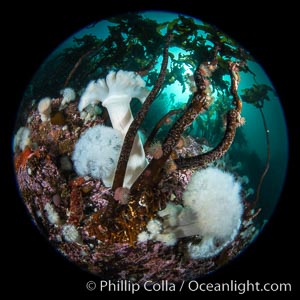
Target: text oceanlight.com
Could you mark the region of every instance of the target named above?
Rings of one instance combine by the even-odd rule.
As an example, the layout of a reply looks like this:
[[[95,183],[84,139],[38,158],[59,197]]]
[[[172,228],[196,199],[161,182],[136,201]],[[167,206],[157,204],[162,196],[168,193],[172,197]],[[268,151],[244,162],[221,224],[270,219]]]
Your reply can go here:
[[[129,280],[120,280],[116,281],[106,280],[100,280],[99,282],[91,281],[87,282],[86,285],[87,290],[91,291],[110,292],[130,292],[133,294],[139,291],[156,292],[180,292],[184,290],[188,290],[194,292],[235,292],[239,294],[243,294],[249,292],[292,292],[292,287],[291,283],[268,283],[252,282],[248,280],[244,282],[240,282],[236,280],[232,280],[228,282],[216,283],[206,283],[195,281],[183,281],[179,284],[175,284],[166,280],[159,282],[146,281],[145,283],[141,284],[136,283]]]

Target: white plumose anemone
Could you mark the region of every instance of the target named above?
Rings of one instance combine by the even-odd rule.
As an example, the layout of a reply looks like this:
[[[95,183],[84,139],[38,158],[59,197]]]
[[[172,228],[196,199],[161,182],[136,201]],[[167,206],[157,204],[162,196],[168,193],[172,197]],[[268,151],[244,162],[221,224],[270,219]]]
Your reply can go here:
[[[120,132],[112,128],[101,125],[97,125],[86,130],[81,136],[75,145],[75,148],[72,157],[75,169],[78,175],[83,176],[91,176],[95,178],[103,180],[104,185],[110,187],[112,184],[119,155],[122,144],[122,136]]]
[[[76,95],[75,91],[71,88],[66,88],[62,90],[61,89],[60,94],[61,94],[63,98],[59,109],[61,110],[65,108],[68,104],[76,99]]]
[[[78,108],[81,113],[86,107],[102,102],[103,107],[107,108],[113,128],[121,132],[124,139],[131,123],[132,123],[133,119],[132,113],[130,107],[131,98],[138,98],[143,103],[149,92],[145,87],[145,81],[140,76],[133,72],[119,70],[118,72],[110,71],[106,78],[90,82],[86,89],[81,97]],[[124,187],[130,188],[133,183],[142,172],[148,163],[146,159],[142,143],[138,134],[134,141],[127,167],[124,182]]]
[[[20,151],[24,151],[27,146],[30,146],[31,143],[30,138],[30,129],[26,127],[20,127],[14,137],[13,144],[13,151],[15,152]]]
[[[172,203],[168,203],[164,210],[158,211],[159,221],[154,219],[149,222],[147,226],[148,233],[143,231],[138,237],[140,242],[144,242],[150,239],[162,242],[169,246],[174,245],[180,237],[198,236],[202,240],[196,244],[192,243],[188,243],[188,251],[191,258],[196,259],[203,259],[212,257],[218,254],[235,239],[240,227],[243,210],[242,200],[240,195],[241,189],[241,184],[229,173],[213,167],[195,172],[183,194],[183,206]],[[153,231],[153,224],[159,224],[158,229]]]
[[[45,122],[50,120],[51,108],[51,99],[48,97],[46,97],[40,100],[38,105],[38,109],[42,122]]]
[[[202,239],[198,245],[189,244],[189,252],[192,258],[206,258],[216,255],[230,243],[233,241],[237,234],[241,223],[241,219],[243,212],[243,207],[240,193],[241,191],[241,184],[234,179],[233,175],[216,168],[210,167],[196,172],[192,177],[183,196],[184,206],[189,207],[196,213],[196,225],[199,230],[198,234]]]

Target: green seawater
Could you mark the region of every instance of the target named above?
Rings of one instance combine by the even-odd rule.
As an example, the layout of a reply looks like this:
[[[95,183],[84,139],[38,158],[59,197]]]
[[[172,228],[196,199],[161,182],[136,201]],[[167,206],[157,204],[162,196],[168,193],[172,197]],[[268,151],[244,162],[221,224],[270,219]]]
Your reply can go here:
[[[230,77],[225,65],[228,60],[238,61],[237,50],[243,47],[212,26],[192,18],[172,13],[155,11],[122,16],[100,21],[76,33],[56,49],[48,58],[35,75],[24,96],[19,115],[19,124],[27,118],[26,107],[46,96],[57,97],[68,75],[78,60],[89,51],[91,52],[81,63],[68,84],[80,95],[90,81],[105,77],[110,70],[120,70],[137,71],[145,67],[143,77],[149,90],[153,88],[161,66],[164,35],[173,23],[174,43],[169,50],[170,55],[168,70],[163,88],[149,110],[139,132],[141,137],[145,141],[159,120],[173,109],[184,111],[193,94],[193,74],[200,63],[209,59],[213,43],[218,37],[223,44],[223,55],[220,54],[218,68],[211,77],[211,92],[212,102],[208,110],[200,114],[183,135],[186,137],[190,136],[207,147],[215,148],[224,136],[224,117],[232,105],[232,96],[230,92]],[[251,102],[243,101],[242,115],[245,119],[245,125],[237,129],[236,137],[232,146],[224,158],[225,168],[229,171],[240,163],[240,168],[234,168],[234,173],[241,178],[245,176],[249,181],[243,185],[246,190],[252,188],[255,192],[246,199],[250,202],[255,201],[256,190],[267,162],[267,150],[266,129],[269,136],[270,157],[269,169],[262,183],[258,205],[262,210],[259,219],[261,224],[271,216],[279,200],[285,180],[288,160],[288,136],[284,113],[280,100],[276,94],[276,90],[262,66],[244,49],[247,68],[241,68],[238,92],[242,99],[246,89],[264,85],[270,87],[265,99],[258,99],[263,106],[259,108]],[[171,122],[161,127],[156,137],[156,141],[163,142],[174,122],[180,117],[181,113],[171,117]],[[130,105],[135,116],[142,105],[135,99]],[[267,127],[264,126],[262,112],[265,119]],[[175,27],[175,20],[179,22]]]

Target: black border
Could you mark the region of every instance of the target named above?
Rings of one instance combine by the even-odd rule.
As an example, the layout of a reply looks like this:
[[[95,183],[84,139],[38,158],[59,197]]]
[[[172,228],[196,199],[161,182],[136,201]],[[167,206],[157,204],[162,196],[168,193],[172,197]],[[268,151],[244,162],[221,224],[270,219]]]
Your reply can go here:
[[[230,2],[221,4],[184,0],[186,1],[153,1],[146,3],[131,1],[124,3],[101,4],[102,2],[76,4],[72,1],[66,8],[52,2],[32,5],[28,4],[23,8],[7,8],[9,18],[3,26],[4,30],[3,59],[5,79],[2,113],[2,125],[1,134],[5,138],[1,152],[4,159],[1,184],[3,189],[2,227],[4,235],[2,246],[4,250],[5,271],[6,290],[12,294],[20,290],[23,295],[83,295],[101,296],[101,294],[88,292],[85,288],[85,283],[89,280],[100,280],[87,273],[83,272],[60,256],[50,247],[31,222],[15,188],[11,151],[11,137],[17,108],[23,92],[30,79],[39,66],[52,50],[69,36],[86,25],[100,18],[128,11],[154,9],[179,11],[215,25],[239,42],[261,63],[277,90],[283,106],[288,126],[290,145],[290,159],[286,183],[278,207],[264,231],[250,248],[233,262],[207,277],[205,281],[218,282],[230,280],[247,280],[266,282],[292,282],[296,291],[296,282],[293,270],[297,257],[295,242],[297,238],[296,232],[297,224],[295,204],[297,197],[294,179],[298,163],[296,159],[296,138],[300,137],[296,116],[295,102],[297,95],[297,85],[293,85],[293,81],[297,50],[294,44],[295,20],[292,16],[295,9],[288,5],[277,5],[273,3],[271,7],[263,8],[259,3],[249,2],[242,5]],[[198,297],[200,293],[191,293]]]

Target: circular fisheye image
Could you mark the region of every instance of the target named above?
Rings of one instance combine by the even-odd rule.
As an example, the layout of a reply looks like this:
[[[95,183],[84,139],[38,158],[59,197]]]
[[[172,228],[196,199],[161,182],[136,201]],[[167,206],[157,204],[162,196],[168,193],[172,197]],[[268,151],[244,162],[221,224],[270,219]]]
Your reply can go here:
[[[288,142],[285,118],[276,90],[263,68],[243,46],[214,26],[190,16],[171,12],[142,11],[118,15],[95,22],[73,35],[58,47],[39,68],[26,89],[18,111],[12,145],[17,186],[33,222],[55,249],[81,269],[106,279],[116,280],[127,279],[139,283],[167,280],[172,283],[199,278],[220,268],[242,253],[258,236],[276,208],[284,182],[288,159]]]

